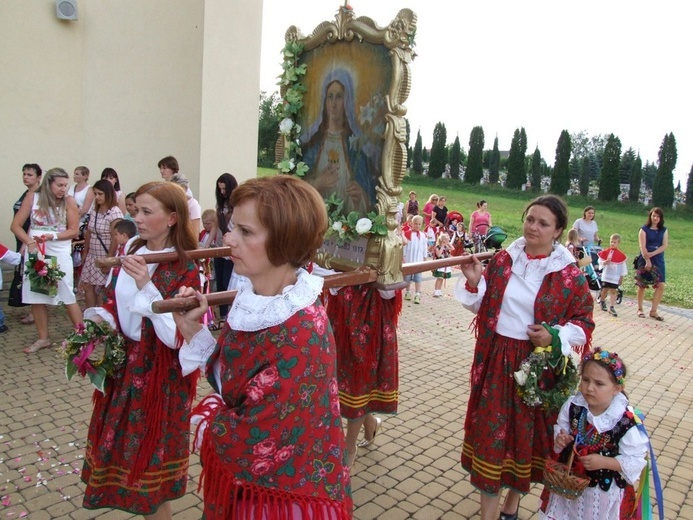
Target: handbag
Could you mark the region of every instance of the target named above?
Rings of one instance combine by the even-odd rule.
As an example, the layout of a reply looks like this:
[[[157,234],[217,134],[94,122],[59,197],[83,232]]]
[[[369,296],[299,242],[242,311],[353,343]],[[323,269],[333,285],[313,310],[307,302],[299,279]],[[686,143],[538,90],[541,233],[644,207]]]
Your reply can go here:
[[[24,262],[23,258],[19,265],[15,266],[13,279],[9,290],[8,301],[8,305],[12,307],[23,307],[29,305],[22,302],[22,293],[23,271],[23,266]]]
[[[638,254],[634,259],[633,262],[633,266],[634,270],[636,270],[640,269],[645,266],[645,260],[642,254]]]

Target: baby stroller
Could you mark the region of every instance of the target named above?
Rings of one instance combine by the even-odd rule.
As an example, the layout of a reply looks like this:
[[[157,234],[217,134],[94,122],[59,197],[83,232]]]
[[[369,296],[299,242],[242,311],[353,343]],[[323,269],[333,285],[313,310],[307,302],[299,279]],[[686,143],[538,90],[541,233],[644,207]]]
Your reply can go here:
[[[601,282],[602,270],[599,265],[598,260],[598,253],[602,249],[597,246],[584,246],[584,256],[592,261],[584,262],[579,262],[587,279],[590,290],[597,292],[596,302],[600,304],[601,298],[601,292],[602,286]],[[623,290],[619,287],[617,291],[616,303],[621,304],[623,297]]]
[[[483,243],[486,250],[492,249],[497,250],[501,249],[503,241],[507,239],[507,233],[502,230],[499,226],[491,226],[487,231],[484,238]]]
[[[492,249],[498,251],[502,246],[502,242],[507,238],[507,234],[498,226],[492,226],[487,229],[486,233],[482,234],[478,232],[473,232],[472,236],[473,238],[473,253],[481,253]]]

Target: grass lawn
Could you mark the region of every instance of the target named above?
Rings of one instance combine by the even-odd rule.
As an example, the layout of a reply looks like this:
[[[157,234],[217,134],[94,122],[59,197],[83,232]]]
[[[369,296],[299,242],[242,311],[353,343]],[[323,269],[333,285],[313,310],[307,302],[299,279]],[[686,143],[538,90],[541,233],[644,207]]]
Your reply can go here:
[[[522,234],[521,216],[525,206],[537,194],[511,191],[498,187],[465,185],[456,180],[448,179],[431,180],[420,176],[404,178],[402,202],[406,200],[410,190],[416,191],[421,209],[432,193],[446,196],[448,209],[458,211],[464,215],[466,223],[475,208],[476,202],[482,199],[487,200],[494,225],[500,226],[509,236],[503,245],[507,245]],[[627,296],[636,297],[633,277],[632,260],[638,253],[638,230],[645,223],[649,209],[639,205],[615,203],[605,203],[580,197],[569,197],[567,201],[569,209],[569,225],[582,216],[583,208],[588,204],[596,207],[596,220],[603,246],[608,247],[609,236],[615,232],[622,236],[621,248],[629,258],[628,263],[629,272],[624,281],[622,288]],[[693,308],[693,276],[686,270],[693,265],[693,216],[689,213],[669,211],[665,210],[665,224],[669,231],[669,247],[666,252],[667,286],[661,303],[686,308]],[[258,176],[274,174],[276,170],[258,168]],[[646,299],[651,300],[652,290],[646,292]]]

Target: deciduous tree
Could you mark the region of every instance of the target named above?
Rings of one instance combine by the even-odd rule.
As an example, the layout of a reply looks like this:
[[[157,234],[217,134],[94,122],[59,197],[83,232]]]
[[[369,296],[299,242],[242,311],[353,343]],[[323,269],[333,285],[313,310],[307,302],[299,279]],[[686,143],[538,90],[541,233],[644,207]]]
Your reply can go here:
[[[258,143],[258,155],[257,164],[260,166],[272,166],[274,162],[274,148],[279,135],[279,117],[281,113],[279,96],[276,92],[269,95],[263,91],[260,94],[259,110]]]

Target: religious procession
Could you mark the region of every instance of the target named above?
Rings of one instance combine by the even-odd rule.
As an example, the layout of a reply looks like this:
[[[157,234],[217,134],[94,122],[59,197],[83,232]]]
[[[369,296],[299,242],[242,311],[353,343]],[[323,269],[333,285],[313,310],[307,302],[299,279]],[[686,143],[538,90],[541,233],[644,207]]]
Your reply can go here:
[[[88,166],[43,168],[34,162],[21,167],[23,187],[9,227],[16,241],[14,249],[0,244],[0,259],[10,270],[6,315],[0,308],[5,404],[0,415],[2,510],[8,518],[293,519],[635,519],[693,517],[683,456],[692,428],[681,406],[690,396],[690,334],[693,316],[667,309],[666,320],[658,311],[665,285],[664,253],[669,243],[662,210],[654,207],[641,231],[641,250],[634,266],[639,285],[637,303],[624,301],[621,285],[629,270],[616,233],[602,249],[593,207],[572,223],[564,198],[549,193],[526,198],[516,237],[494,222],[488,200],[479,199],[473,208],[449,207],[441,190],[426,197],[401,190],[406,171],[405,104],[411,85],[417,15],[403,8],[386,28],[356,14],[347,3],[306,37],[294,25],[287,30],[282,79],[283,111],[275,151],[277,173],[263,176],[223,172],[198,196],[175,155],[167,155],[146,166],[157,173],[129,188],[109,166],[92,185]],[[670,345],[674,366],[658,362],[658,343]],[[647,321],[643,310],[645,289],[655,289]],[[618,322],[616,306],[638,306]],[[215,204],[203,210],[207,195]]]

